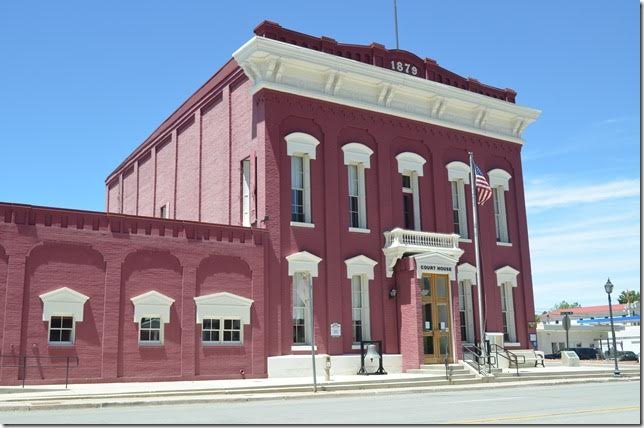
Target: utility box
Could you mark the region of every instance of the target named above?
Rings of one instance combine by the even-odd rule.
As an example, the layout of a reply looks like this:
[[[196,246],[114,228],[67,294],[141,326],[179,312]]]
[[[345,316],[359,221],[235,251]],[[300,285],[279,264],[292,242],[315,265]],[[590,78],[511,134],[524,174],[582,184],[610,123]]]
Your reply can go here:
[[[562,365],[572,367],[578,367],[580,364],[580,360],[577,354],[573,351],[562,351],[561,354],[561,359]]]
[[[498,348],[492,345],[496,345],[499,347],[503,347],[504,343],[503,333],[490,332],[486,332],[485,335],[486,340],[489,340],[491,349],[490,350],[491,355],[495,356],[497,354]],[[495,367],[500,368],[509,368],[509,362],[506,358],[500,357],[497,359]]]

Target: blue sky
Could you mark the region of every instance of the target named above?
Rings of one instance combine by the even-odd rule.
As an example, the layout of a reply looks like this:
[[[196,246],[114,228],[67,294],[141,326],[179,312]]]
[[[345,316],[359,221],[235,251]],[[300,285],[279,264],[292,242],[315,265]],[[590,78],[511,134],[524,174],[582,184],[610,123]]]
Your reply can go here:
[[[516,89],[518,103],[543,110],[541,118],[526,130],[523,158],[536,309],[542,312],[563,299],[587,305],[606,303],[603,284],[609,275],[617,291],[640,288],[640,216],[639,3],[635,1],[472,1],[450,2],[398,0],[401,48],[437,60],[442,66],[492,85]],[[0,116],[1,126],[0,200],[103,211],[105,203],[104,179],[156,126],[224,63],[238,47],[252,36],[252,29],[265,18],[308,34],[330,36],[341,42],[362,44],[374,41],[395,47],[391,0],[306,2],[298,1],[267,2],[166,1],[48,2],[0,2],[0,58]]]

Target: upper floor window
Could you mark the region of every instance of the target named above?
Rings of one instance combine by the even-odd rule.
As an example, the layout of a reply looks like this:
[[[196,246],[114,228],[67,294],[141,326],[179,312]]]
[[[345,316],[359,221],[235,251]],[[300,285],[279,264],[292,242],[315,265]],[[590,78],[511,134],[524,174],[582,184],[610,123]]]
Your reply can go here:
[[[423,176],[423,166],[427,161],[417,154],[409,152],[403,152],[396,156],[398,164],[398,171],[402,176],[402,191],[403,195],[402,206],[403,220],[405,229],[414,230],[421,230],[420,207],[419,186],[418,177]]]
[[[446,165],[448,172],[448,179],[450,182],[452,201],[452,220],[454,233],[458,234],[463,239],[469,239],[467,216],[465,185],[470,183],[470,169],[468,165],[462,162],[454,161]]]
[[[242,226],[250,226],[250,159],[246,158],[241,163],[241,206],[242,222]]]
[[[301,132],[294,132],[285,137],[287,144],[287,155],[291,157],[291,224],[296,226],[303,225],[312,226],[311,205],[310,161],[316,159],[316,148],[319,142],[315,137]]]
[[[355,143],[348,143],[342,147],[344,154],[344,162],[347,166],[348,176],[348,206],[349,228],[354,231],[367,230],[365,169],[370,168],[370,157],[373,151],[363,144]]]
[[[489,172],[490,186],[493,190],[493,201],[497,242],[502,243],[508,243],[510,242],[508,230],[505,192],[509,190],[509,180],[511,177],[509,173],[501,169],[494,169]]]

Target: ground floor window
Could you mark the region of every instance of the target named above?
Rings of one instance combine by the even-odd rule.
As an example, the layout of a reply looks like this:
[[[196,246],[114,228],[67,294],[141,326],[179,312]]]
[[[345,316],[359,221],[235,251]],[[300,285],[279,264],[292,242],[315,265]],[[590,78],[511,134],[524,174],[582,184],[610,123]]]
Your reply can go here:
[[[352,323],[353,343],[357,344],[364,340],[370,340],[369,300],[368,283],[366,276],[362,275],[354,275],[351,279],[351,291],[352,313]]]
[[[507,283],[500,285],[503,328],[504,338],[504,342],[516,342],[515,324],[514,313],[513,296],[512,292],[513,288],[511,284]]]
[[[471,282],[468,279],[463,281],[459,281],[458,289],[459,307],[459,315],[461,339],[462,342],[474,342],[474,325],[473,321],[472,288]]]
[[[242,343],[242,334],[241,321],[238,319],[214,318],[204,318],[202,322],[202,341],[207,344],[226,343],[237,344]]]
[[[69,316],[51,316],[49,326],[49,343],[56,344],[72,344],[74,336],[73,334],[74,326],[73,317]]]
[[[139,343],[162,343],[162,338],[161,321],[159,317],[143,317],[140,322]]]
[[[293,345],[310,344],[309,333],[309,318],[308,297],[309,277],[307,273],[301,272],[296,272],[293,276],[292,304],[293,312]]]

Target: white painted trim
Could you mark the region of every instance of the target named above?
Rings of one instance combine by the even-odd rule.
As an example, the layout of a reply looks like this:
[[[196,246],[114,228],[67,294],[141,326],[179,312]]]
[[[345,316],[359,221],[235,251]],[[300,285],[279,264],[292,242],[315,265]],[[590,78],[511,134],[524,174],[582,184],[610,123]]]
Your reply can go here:
[[[409,152],[402,152],[395,156],[398,166],[398,172],[401,174],[410,174],[414,172],[419,176],[423,176],[423,166],[427,161],[421,156],[415,153]]]
[[[315,228],[315,224],[313,223],[299,222],[291,221],[289,226],[298,227],[311,228]]]
[[[459,242],[468,243],[472,243],[472,240],[468,238],[459,238]]]
[[[454,181],[461,180],[468,185],[470,182],[470,167],[466,164],[462,162],[458,161],[452,161],[446,165],[448,172],[448,181]]]
[[[476,267],[468,263],[463,263],[457,266],[457,272],[458,280],[461,281],[468,280],[473,285],[477,285],[476,276]]]
[[[377,262],[363,255],[359,255],[346,260],[345,259],[345,263],[347,271],[347,278],[350,279],[356,275],[364,275],[370,280],[374,280],[374,268],[377,264]]]
[[[501,242],[497,241],[496,244],[498,246],[508,247],[512,247],[512,243],[508,242]]]
[[[454,87],[341,57],[262,37],[255,36],[234,52],[233,56],[253,82],[252,94],[265,88],[399,116],[522,144],[521,136],[525,128],[539,116],[540,111]],[[389,95],[382,98],[383,88],[387,88]],[[485,116],[485,121],[479,120],[482,112]]]
[[[160,317],[163,324],[170,322],[170,308],[174,301],[174,300],[154,290],[134,297],[130,299],[135,306],[133,322],[140,323],[141,318],[156,316]]]
[[[287,143],[287,155],[290,156],[297,155],[302,156],[306,155],[311,159],[316,159],[316,148],[320,143],[316,138],[308,134],[300,132],[296,132],[289,134],[284,137]]]
[[[517,279],[517,275],[521,272],[509,266],[505,266],[496,270],[495,271],[497,279],[497,285],[501,286],[506,283],[510,283],[514,287],[518,287]]]
[[[291,347],[291,351],[310,351],[311,349],[311,345],[292,345]],[[313,347],[317,352],[318,347],[319,346],[315,345]]]
[[[349,232],[353,232],[367,234],[371,233],[370,229],[360,228],[348,227]]]
[[[448,274],[451,281],[456,280],[456,265],[460,257],[460,253],[457,258],[438,252],[431,251],[413,256],[416,262],[416,277],[420,279],[423,273],[428,273],[426,272],[441,274]],[[435,266],[437,268],[443,268],[449,270],[427,270],[422,268],[423,265]]]
[[[504,347],[520,347],[521,345],[521,343],[519,342],[504,342]]]
[[[89,297],[67,287],[62,287],[55,290],[39,295],[39,297],[43,302],[42,321],[49,321],[52,316],[72,316],[74,323],[78,321],[83,322],[84,303],[89,299]]]
[[[201,325],[203,318],[216,318],[239,319],[244,324],[250,324],[250,308],[254,301],[250,299],[227,292],[221,292],[195,297],[194,298],[196,305],[196,323]]]
[[[365,145],[358,143],[349,143],[342,146],[342,150],[344,154],[344,165],[355,164],[362,164],[366,168],[370,168],[370,156],[374,153],[371,149]]]
[[[489,170],[488,174],[490,187],[494,188],[499,186],[503,187],[504,191],[509,191],[509,179],[512,177],[509,173],[502,169],[498,169]]]
[[[285,257],[288,263],[288,275],[293,276],[295,272],[308,272],[313,277],[318,277],[318,264],[323,259],[306,251],[301,251]]]

